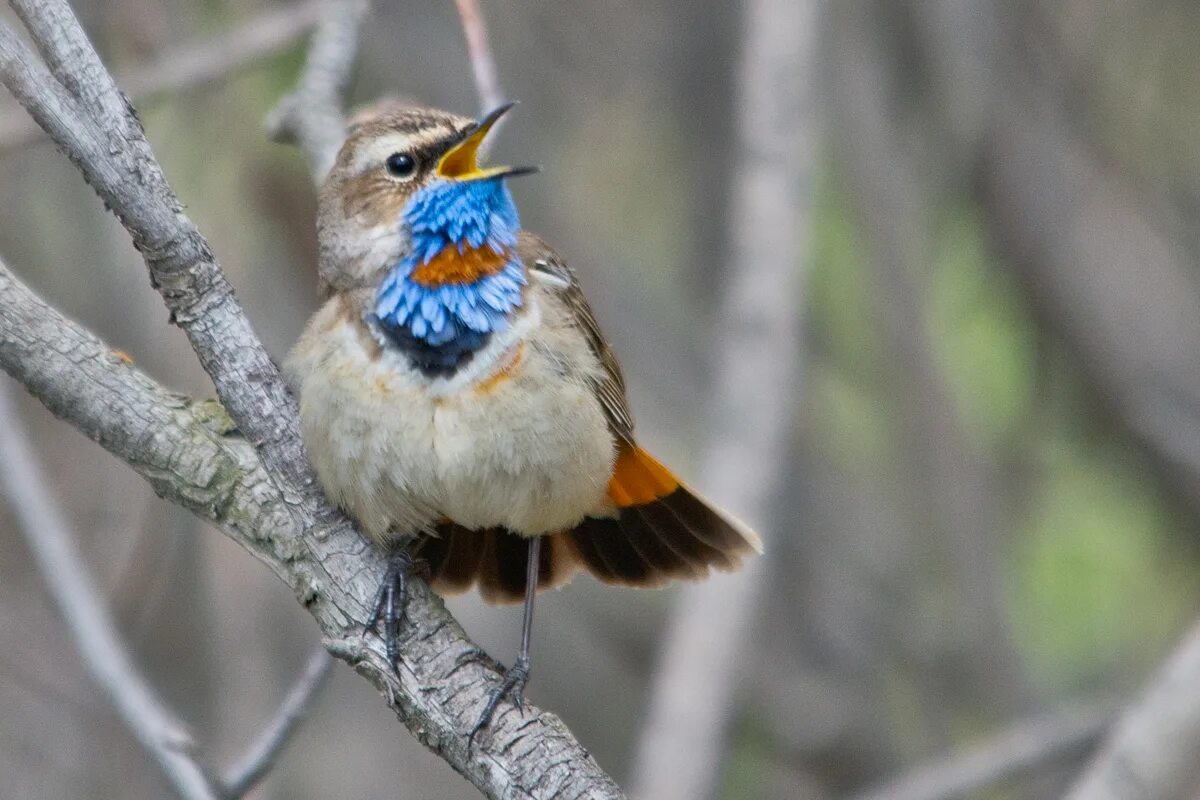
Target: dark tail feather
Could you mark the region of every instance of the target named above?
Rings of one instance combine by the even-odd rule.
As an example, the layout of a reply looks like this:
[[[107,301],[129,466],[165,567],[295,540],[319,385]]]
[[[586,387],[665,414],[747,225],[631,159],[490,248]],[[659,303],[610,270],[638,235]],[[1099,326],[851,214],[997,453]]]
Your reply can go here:
[[[542,538],[538,589],[565,585],[581,566],[605,583],[654,588],[676,579],[697,580],[706,577],[712,569],[728,571],[738,569],[744,556],[761,551],[761,541],[753,531],[696,494],[654,458],[631,443],[621,443],[608,491],[612,514],[586,518],[573,529]],[[502,529],[471,531],[448,522],[417,542],[415,555],[429,562],[433,589],[446,595],[461,592],[478,583],[483,600],[493,603],[521,602],[525,590],[528,540]]]
[[[428,562],[432,588],[440,594],[449,595],[465,592],[478,583],[482,598],[488,603],[503,604],[522,602],[524,596],[529,540],[502,529],[471,530],[452,523],[444,523],[438,526],[435,533],[422,536],[414,546],[413,556]],[[578,564],[573,547],[564,533],[543,538],[540,552],[538,590],[565,585],[577,570]]]
[[[711,569],[730,571],[739,568],[742,557],[761,549],[758,538],[752,531],[716,509],[682,485],[658,500],[617,509],[615,517],[589,518],[569,533],[582,563],[595,577],[607,583],[644,587],[660,586],[676,579],[697,580],[706,577]]]

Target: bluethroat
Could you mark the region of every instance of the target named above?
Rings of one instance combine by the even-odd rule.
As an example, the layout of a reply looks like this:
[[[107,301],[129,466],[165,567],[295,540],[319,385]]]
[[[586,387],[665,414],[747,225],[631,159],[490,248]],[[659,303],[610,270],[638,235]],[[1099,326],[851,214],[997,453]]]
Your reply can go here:
[[[388,657],[394,667],[410,568],[422,562],[435,591],[450,594],[476,587],[488,603],[525,601],[519,657],[493,692],[471,736],[488,724],[499,703],[509,695],[519,708],[529,671],[529,644],[536,591],[563,585],[582,569],[605,583],[655,588],[675,579],[702,579],[713,568],[730,571],[761,544],[755,533],[701,497],[636,444],[623,376],[571,269],[542,239],[523,230],[506,181],[534,169],[479,165],[479,148],[508,105],[477,121],[445,112],[390,103],[357,116],[319,195],[319,275],[324,301],[289,356],[288,365],[299,391],[302,433],[314,467],[330,500],[350,514],[391,559],[368,629],[382,622]]]

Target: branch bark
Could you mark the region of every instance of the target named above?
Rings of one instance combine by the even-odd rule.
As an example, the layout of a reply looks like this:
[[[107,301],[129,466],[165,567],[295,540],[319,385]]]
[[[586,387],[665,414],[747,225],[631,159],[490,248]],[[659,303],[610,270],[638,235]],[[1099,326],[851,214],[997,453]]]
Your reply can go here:
[[[312,477],[297,431],[295,402],[245,317],[204,238],[183,213],[124,97],[117,90],[62,0],[13,0],[47,62],[43,64],[0,22],[0,79],[72,160],[130,232],[177,324],[182,326],[224,405],[196,403],[169,393],[132,368],[99,341],[45,305],[0,268],[0,363],[50,408],[129,463],[151,481],[156,491],[214,523],[266,564],[290,586],[324,631],[328,648],[376,686],[412,733],[489,797],[623,797],[619,789],[554,716],[527,705],[522,713],[507,707],[471,749],[465,739],[499,676],[495,664],[474,645],[423,582],[414,581],[409,602],[410,637],[402,644],[400,676],[392,673],[378,639],[360,635],[384,566],[381,556],[327,503]],[[310,130],[300,139],[310,153],[328,153],[326,143],[342,135],[339,117],[336,130]],[[330,30],[355,27],[344,22],[329,27],[315,50],[336,49]],[[307,75],[301,84],[326,97],[337,90]]]
[[[729,281],[723,293],[711,412],[712,434],[705,453],[702,484],[720,501],[744,513],[761,531],[771,519],[771,507],[786,454],[787,431],[800,368],[801,274],[807,248],[805,203],[810,186],[815,131],[811,91],[815,62],[817,0],[756,0],[746,5],[739,80],[738,155],[728,228],[731,247]],[[633,796],[647,800],[696,800],[716,793],[737,681],[744,663],[746,632],[752,625],[764,568],[753,558],[739,575],[684,587],[672,613],[650,694],[650,706],[635,756]]]
[[[151,103],[167,95],[213,86],[231,78],[244,68],[291,45],[316,24],[322,3],[311,1],[299,5],[266,11],[240,24],[233,30],[217,38],[169,47],[161,57],[132,70],[118,81],[128,94],[142,103]],[[19,148],[44,140],[43,130],[27,116],[12,116],[0,129],[0,152]]]

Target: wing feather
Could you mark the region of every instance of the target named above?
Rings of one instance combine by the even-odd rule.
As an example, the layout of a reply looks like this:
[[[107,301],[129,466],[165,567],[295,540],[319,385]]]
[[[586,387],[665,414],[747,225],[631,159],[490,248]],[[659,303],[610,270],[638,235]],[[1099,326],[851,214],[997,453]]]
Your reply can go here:
[[[603,409],[611,431],[621,441],[632,444],[634,423],[627,404],[625,381],[613,350],[603,335],[573,270],[543,241],[534,235],[522,232],[518,245],[518,252],[535,278],[559,297],[568,313],[572,322],[583,334],[601,366],[600,374],[592,383],[592,387]]]

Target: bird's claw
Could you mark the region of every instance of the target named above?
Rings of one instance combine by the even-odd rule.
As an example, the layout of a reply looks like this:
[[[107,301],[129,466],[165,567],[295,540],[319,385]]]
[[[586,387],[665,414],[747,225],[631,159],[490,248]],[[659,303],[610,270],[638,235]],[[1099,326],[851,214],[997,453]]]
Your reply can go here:
[[[524,703],[523,692],[530,675],[530,668],[529,661],[524,658],[519,658],[514,665],[505,671],[504,677],[500,684],[492,689],[483,711],[468,737],[468,745],[472,747],[476,735],[489,724],[498,706],[503,699],[510,696],[515,707],[522,712]]]
[[[383,623],[382,636],[385,644],[387,660],[393,671],[398,673],[398,646],[400,625],[407,618],[408,580],[411,573],[420,570],[420,562],[414,559],[403,549],[397,549],[390,554],[387,567],[373,606],[372,611],[364,629],[364,634],[374,631],[382,619]]]

